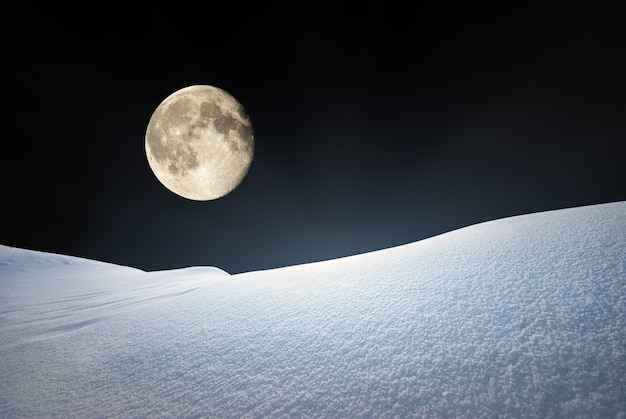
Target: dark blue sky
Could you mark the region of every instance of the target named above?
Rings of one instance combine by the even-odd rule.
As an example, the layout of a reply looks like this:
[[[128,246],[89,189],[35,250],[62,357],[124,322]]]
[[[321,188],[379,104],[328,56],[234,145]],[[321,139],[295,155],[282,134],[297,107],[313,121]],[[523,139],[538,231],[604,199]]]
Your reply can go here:
[[[625,141],[626,137],[626,32],[618,12],[619,5],[574,7],[568,2],[555,2],[551,8],[522,5],[501,10],[467,5],[425,6],[364,4],[357,8],[296,5],[293,9],[237,5],[190,11],[160,10],[134,15],[115,10],[86,11],[80,16],[53,7],[20,11],[13,17],[19,30],[4,28],[2,118],[5,149],[2,170],[4,227],[0,231],[1,244],[74,255],[152,270],[211,264],[233,273],[333,258],[407,243],[475,223],[512,215],[626,199]],[[187,201],[166,190],[151,173],[144,155],[144,131],[153,110],[168,94],[190,84],[211,84],[229,91],[247,108],[256,134],[256,157],[243,184],[224,199],[206,202]]]

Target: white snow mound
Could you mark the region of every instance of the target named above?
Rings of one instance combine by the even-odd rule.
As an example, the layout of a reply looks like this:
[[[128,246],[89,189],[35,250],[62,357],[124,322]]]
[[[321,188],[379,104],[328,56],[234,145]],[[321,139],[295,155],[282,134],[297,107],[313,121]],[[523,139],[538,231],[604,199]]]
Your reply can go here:
[[[625,417],[626,412],[626,201],[518,216],[479,224],[404,246],[334,260],[230,276],[217,268],[203,267],[148,273],[135,269],[0,246],[0,417],[413,417]]]

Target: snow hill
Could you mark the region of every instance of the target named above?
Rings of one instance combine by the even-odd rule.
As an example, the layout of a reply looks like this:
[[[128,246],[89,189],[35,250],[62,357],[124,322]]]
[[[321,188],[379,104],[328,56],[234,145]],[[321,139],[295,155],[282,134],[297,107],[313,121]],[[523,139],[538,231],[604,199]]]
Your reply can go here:
[[[480,224],[407,245],[351,257],[232,276],[216,268],[202,267],[160,272],[149,272],[81,259],[0,246],[0,417],[352,417],[626,417],[626,201],[519,216]]]

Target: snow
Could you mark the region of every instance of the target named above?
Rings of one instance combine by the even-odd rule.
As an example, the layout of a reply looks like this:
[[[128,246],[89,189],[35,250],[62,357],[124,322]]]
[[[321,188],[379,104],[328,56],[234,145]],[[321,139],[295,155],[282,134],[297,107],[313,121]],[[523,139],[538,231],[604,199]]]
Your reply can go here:
[[[0,246],[0,417],[413,417],[521,417],[626,417],[626,201],[511,217],[475,225],[407,245],[329,261],[233,275],[210,266],[152,273],[83,259]]]

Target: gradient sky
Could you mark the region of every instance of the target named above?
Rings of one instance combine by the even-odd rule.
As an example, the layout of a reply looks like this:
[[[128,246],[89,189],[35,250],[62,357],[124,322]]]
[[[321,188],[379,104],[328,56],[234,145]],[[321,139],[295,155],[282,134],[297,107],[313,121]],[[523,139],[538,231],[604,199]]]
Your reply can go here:
[[[106,10],[65,11],[51,6],[31,6],[10,18],[17,24],[2,28],[4,91],[1,99],[4,143],[2,182],[4,222],[0,234],[2,244],[90,258],[150,270],[209,264],[233,273],[322,260],[403,244],[483,221],[544,210],[626,200],[626,33],[616,1],[613,6],[574,6],[568,2],[554,2],[552,7],[523,5],[502,9],[482,8],[472,4],[425,6],[368,3],[353,8],[294,5],[292,9],[236,4],[197,10],[151,10],[130,16],[128,11]],[[196,202],[180,198],[163,187],[149,170],[144,151],[144,132],[153,110],[167,95],[190,84],[211,84],[228,91],[246,107],[256,133],[255,159],[243,184],[229,195],[216,201]]]

